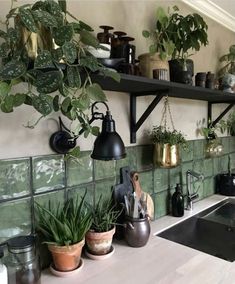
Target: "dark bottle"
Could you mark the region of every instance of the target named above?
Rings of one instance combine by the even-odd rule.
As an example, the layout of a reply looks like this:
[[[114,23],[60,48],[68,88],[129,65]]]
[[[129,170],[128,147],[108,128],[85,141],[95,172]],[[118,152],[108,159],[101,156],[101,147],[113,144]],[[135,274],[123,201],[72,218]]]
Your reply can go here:
[[[177,184],[175,190],[175,191],[172,197],[172,215],[176,217],[182,217],[184,214],[184,197],[182,193],[181,188],[179,184]]]

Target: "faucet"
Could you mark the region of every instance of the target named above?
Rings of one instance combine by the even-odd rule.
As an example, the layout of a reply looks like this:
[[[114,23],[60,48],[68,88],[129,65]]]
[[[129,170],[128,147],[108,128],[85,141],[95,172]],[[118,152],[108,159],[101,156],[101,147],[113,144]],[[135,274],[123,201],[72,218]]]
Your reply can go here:
[[[200,181],[204,180],[204,175],[200,173],[197,173],[191,170],[187,170],[186,175],[186,183],[187,193],[186,195],[187,199],[187,203],[186,210],[193,210],[193,200],[195,200],[199,196],[197,192],[198,192],[198,189],[195,193],[194,191],[193,193],[192,186],[193,179],[200,180]]]

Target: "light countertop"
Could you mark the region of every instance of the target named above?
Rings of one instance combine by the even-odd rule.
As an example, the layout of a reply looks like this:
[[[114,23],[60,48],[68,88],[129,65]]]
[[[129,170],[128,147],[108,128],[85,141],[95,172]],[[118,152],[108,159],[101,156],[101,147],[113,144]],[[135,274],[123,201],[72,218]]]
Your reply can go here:
[[[91,260],[83,256],[84,266],[78,274],[67,278],[61,278],[53,276],[49,270],[43,270],[42,275],[41,284],[77,284],[81,283],[92,284],[169,284],[235,284],[235,262],[229,262],[224,260],[187,247],[156,236],[155,235],[161,231],[219,202],[226,197],[218,195],[214,195],[194,204],[193,212],[185,211],[184,217],[178,218],[167,216],[163,217],[151,223],[151,235],[147,245],[141,248],[133,248],[128,246],[124,243],[118,243],[114,242],[115,252],[110,258],[101,261]]]

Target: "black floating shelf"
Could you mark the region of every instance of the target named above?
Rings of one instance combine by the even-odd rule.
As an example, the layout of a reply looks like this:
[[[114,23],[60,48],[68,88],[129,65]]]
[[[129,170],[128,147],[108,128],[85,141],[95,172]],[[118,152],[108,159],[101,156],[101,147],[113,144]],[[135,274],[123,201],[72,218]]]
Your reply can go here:
[[[199,100],[208,102],[208,121],[212,121],[212,104],[225,103],[230,105],[214,120],[213,125],[214,125],[232,108],[235,103],[235,94],[226,93],[219,90],[215,90],[167,81],[162,81],[154,79],[150,79],[145,77],[124,74],[120,74],[121,78],[120,83],[115,81],[111,78],[98,75],[92,75],[93,82],[99,83],[103,90],[130,93],[130,139],[131,143],[136,143],[136,133],[141,126],[156,106],[161,100],[165,96],[194,100]],[[137,97],[148,95],[156,96],[137,122],[136,118],[136,111]]]

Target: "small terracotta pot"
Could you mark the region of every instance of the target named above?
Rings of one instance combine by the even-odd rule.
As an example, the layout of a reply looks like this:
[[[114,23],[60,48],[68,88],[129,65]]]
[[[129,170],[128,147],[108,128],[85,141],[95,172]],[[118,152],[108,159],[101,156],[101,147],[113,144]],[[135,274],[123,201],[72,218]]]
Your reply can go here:
[[[80,262],[82,249],[85,243],[84,239],[77,244],[66,246],[48,245],[48,249],[51,251],[55,268],[60,271],[70,271],[75,269],[79,266]]]
[[[115,232],[115,227],[109,231],[105,232],[96,232],[91,230],[87,232],[85,237],[88,250],[91,254],[98,255],[103,255],[109,253],[111,249],[112,242],[113,236]]]

